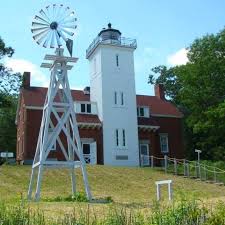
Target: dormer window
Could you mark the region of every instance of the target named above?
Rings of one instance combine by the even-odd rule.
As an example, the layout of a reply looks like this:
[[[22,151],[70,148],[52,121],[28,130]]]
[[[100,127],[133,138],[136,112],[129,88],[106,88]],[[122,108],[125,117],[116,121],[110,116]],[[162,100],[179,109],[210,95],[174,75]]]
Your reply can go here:
[[[143,106],[139,107],[141,106],[137,107],[137,116],[140,117],[147,117],[148,118],[150,116],[149,107],[144,107],[146,106],[141,107]]]
[[[92,102],[76,102],[75,105],[75,111],[76,113],[91,114],[97,115],[97,107],[96,103]]]

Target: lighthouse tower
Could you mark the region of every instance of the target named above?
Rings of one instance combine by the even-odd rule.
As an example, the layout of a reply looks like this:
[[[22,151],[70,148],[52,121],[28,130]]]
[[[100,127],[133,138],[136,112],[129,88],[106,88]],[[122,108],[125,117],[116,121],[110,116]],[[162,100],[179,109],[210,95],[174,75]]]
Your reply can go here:
[[[138,134],[137,120],[136,99],[134,65],[134,58],[133,53],[137,46],[136,44],[136,40],[127,39],[121,37],[121,33],[118,29],[113,29],[109,22],[107,29],[103,28],[96,38],[86,51],[86,57],[89,61],[90,67],[90,100],[97,103],[98,111],[98,116],[102,123],[104,164],[107,165],[130,166],[139,166]]]

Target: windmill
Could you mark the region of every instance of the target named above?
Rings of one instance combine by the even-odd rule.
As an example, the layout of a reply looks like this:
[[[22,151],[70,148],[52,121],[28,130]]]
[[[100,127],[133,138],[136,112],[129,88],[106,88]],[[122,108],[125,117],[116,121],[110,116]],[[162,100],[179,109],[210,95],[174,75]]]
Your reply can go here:
[[[92,198],[88,182],[85,161],[82,152],[81,145],[74,107],[74,103],[72,98],[68,80],[67,71],[72,69],[72,65],[67,63],[76,63],[78,58],[72,57],[72,53],[73,41],[68,37],[72,37],[76,28],[77,28],[76,23],[77,19],[74,12],[69,7],[53,4],[39,11],[39,14],[35,16],[32,26],[33,39],[40,45],[44,47],[56,48],[56,55],[45,55],[44,59],[49,62],[42,63],[40,67],[47,68],[51,71],[50,81],[43,109],[42,119],[32,169],[28,193],[28,199],[32,199],[32,191],[35,178],[36,169],[38,169],[36,187],[35,200],[39,200],[40,196],[41,183],[44,169],[49,167],[58,168],[64,167],[69,168],[71,177],[72,187],[72,194],[74,195],[76,191],[76,185],[75,168],[81,167],[86,194],[88,199],[91,200]],[[54,150],[53,146],[57,146],[57,151],[61,151],[61,155],[63,155],[63,160],[59,161],[50,159],[49,156]],[[64,50],[61,46],[66,45],[71,57],[65,57],[63,54]],[[61,139],[66,137],[66,143]]]

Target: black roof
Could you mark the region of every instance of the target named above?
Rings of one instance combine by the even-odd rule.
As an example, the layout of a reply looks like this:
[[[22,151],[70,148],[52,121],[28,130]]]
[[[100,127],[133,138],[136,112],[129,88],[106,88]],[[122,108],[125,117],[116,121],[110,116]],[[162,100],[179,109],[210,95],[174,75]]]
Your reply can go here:
[[[109,31],[116,32],[120,34],[121,36],[121,32],[119,30],[115,29],[114,30],[111,26],[111,22],[110,24],[109,22],[108,27],[107,29],[103,28],[101,32],[100,30],[100,33],[97,35],[99,36],[103,33]]]

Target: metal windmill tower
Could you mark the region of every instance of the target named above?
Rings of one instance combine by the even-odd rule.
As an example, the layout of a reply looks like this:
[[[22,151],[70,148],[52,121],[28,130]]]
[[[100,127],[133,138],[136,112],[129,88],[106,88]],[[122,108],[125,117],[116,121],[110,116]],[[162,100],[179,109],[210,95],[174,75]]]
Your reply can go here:
[[[70,169],[72,185],[72,194],[75,194],[76,190],[75,168],[81,167],[86,194],[89,201],[92,198],[88,182],[85,161],[83,157],[77,123],[74,108],[74,103],[71,94],[67,73],[73,67],[67,63],[76,63],[78,59],[73,57],[72,56],[72,51],[73,41],[66,37],[74,35],[74,31],[77,27],[75,24],[77,20],[69,7],[54,4],[43,9],[35,17],[32,26],[33,39],[40,45],[44,47],[56,48],[56,55],[45,55],[44,59],[52,62],[42,63],[41,67],[47,68],[51,71],[50,82],[44,105],[42,118],[36,150],[35,157],[33,162],[28,194],[28,199],[32,199],[32,188],[35,177],[35,169],[38,169],[37,181],[36,186],[35,200],[39,200],[42,177],[44,168],[49,167],[65,167]],[[60,151],[64,157],[64,161],[54,161],[49,159],[49,155],[52,151],[52,147],[57,144],[57,151]],[[62,42],[65,42],[71,57],[65,57],[63,54]],[[66,142],[62,141],[62,137],[66,137]]]

